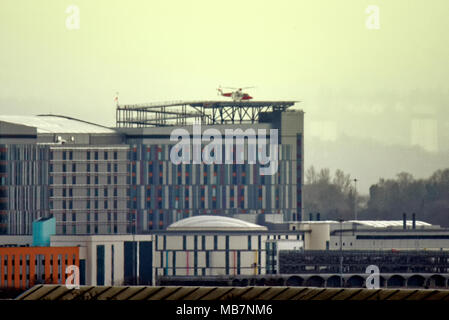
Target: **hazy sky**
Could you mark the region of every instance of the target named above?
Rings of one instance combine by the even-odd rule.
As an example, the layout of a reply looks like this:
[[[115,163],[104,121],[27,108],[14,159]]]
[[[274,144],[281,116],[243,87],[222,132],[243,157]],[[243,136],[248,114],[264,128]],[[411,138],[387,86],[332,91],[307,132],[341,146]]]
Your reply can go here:
[[[184,99],[216,99],[216,86],[257,86],[249,92],[257,99],[295,99],[303,101],[300,105],[306,112],[306,132],[319,138],[337,141],[343,135],[357,136],[382,142],[405,145],[419,144],[429,152],[439,152],[445,145],[449,123],[448,58],[449,0],[406,0],[222,1],[169,1],[19,0],[1,0],[0,5],[0,111],[4,114],[29,114],[52,113],[68,115],[108,125],[114,125],[115,117],[113,98],[118,90],[121,104]],[[74,4],[80,9],[80,29],[71,31],[66,28],[67,8]],[[366,27],[368,5],[378,5],[380,29],[371,30]]]

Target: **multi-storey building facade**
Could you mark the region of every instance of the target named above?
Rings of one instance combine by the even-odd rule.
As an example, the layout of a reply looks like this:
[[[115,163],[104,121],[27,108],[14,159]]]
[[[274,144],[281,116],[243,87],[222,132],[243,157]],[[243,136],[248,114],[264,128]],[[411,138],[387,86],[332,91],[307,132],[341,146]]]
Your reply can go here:
[[[190,163],[174,164],[170,155],[178,140],[171,135],[174,129],[184,128],[193,139],[192,127],[184,122],[171,124],[159,119],[158,122],[140,121],[138,126],[124,126],[123,118],[118,117],[116,128],[110,128],[67,117],[50,115],[32,116],[0,116],[0,234],[31,234],[31,223],[38,218],[52,215],[56,217],[56,234],[109,234],[142,233],[165,229],[171,223],[190,216],[206,214],[234,216],[256,222],[259,216],[266,214],[280,214],[286,220],[301,220],[303,171],[303,112],[286,110],[295,102],[266,103],[271,109],[252,116],[251,124],[240,121],[203,121],[202,131],[213,129],[224,136],[227,129],[239,129],[241,137],[246,149],[248,142],[247,130],[265,130],[269,141],[271,129],[277,130],[278,158],[276,162],[277,171],[271,175],[260,175],[261,164],[248,162],[248,152],[244,150],[243,163],[201,164]],[[240,107],[258,108],[261,103],[246,103]],[[187,113],[176,114],[175,119],[182,119]],[[135,118],[130,111],[128,120]],[[202,141],[202,148],[209,142]]]

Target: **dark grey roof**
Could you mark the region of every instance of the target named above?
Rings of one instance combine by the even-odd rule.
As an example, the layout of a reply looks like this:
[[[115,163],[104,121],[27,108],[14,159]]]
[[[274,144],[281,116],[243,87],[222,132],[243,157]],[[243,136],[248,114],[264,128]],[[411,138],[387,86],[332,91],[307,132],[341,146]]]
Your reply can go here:
[[[144,286],[82,286],[78,289],[69,289],[63,285],[36,285],[15,299],[20,300],[231,300],[316,300],[320,301],[335,300],[410,300],[414,301],[423,300],[449,300],[449,290],[399,289],[372,289],[350,288],[323,288],[299,287],[193,287],[170,286],[166,287]]]

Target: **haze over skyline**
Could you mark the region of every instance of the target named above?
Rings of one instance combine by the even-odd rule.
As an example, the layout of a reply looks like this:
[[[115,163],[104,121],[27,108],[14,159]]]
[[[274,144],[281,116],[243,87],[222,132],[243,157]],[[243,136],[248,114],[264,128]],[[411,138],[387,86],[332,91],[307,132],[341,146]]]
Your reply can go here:
[[[257,86],[249,91],[256,100],[273,99],[301,100],[297,106],[305,111],[305,166],[340,168],[360,180],[360,191],[367,193],[369,185],[382,176],[386,178],[406,169],[414,170],[411,174],[424,177],[443,165],[449,151],[449,71],[447,39],[449,2],[442,0],[422,1],[386,0],[304,1],[127,1],[23,1],[3,0],[0,5],[2,47],[0,51],[0,106],[2,114],[61,114],[110,126],[115,124],[114,94],[119,91],[119,103],[137,103],[172,100],[218,99],[215,90],[218,86]],[[66,29],[67,8],[74,4],[80,9],[80,29],[71,30]],[[372,31],[366,27],[368,5],[378,5],[380,29]],[[372,156],[367,157],[368,149],[360,147],[371,145]],[[404,151],[408,158],[391,155]]]

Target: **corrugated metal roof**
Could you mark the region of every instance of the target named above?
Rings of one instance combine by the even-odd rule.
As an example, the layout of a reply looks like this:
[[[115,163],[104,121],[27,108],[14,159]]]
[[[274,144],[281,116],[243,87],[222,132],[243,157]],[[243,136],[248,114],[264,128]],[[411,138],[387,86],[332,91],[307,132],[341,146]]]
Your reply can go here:
[[[78,289],[70,289],[62,285],[36,285],[18,297],[17,300],[262,300],[266,301],[273,300],[316,300],[320,301],[339,300],[411,300],[415,301],[428,300],[449,300],[449,290],[409,289],[376,289],[354,288],[320,288],[298,287],[210,287],[170,286],[166,287],[144,286],[82,286]]]
[[[38,133],[114,133],[117,131],[103,126],[88,122],[68,117],[55,115],[22,116],[8,115],[0,115],[0,121],[18,124],[36,128]]]
[[[362,225],[379,228],[392,227],[402,227],[403,225],[403,221],[401,220],[355,220],[353,221],[347,221],[349,222],[353,222]],[[416,221],[416,226],[431,226],[431,224],[421,221]],[[408,226],[412,226],[412,221],[407,219],[406,224]]]
[[[353,223],[376,228],[397,227],[403,227],[403,220],[349,220],[345,220],[342,224]],[[311,224],[337,224],[340,222],[333,220],[322,220],[318,221],[314,220],[312,221],[303,221],[298,223]],[[428,227],[433,226],[426,222],[416,220],[416,226],[423,226]],[[412,227],[412,220],[407,220],[405,225]]]

